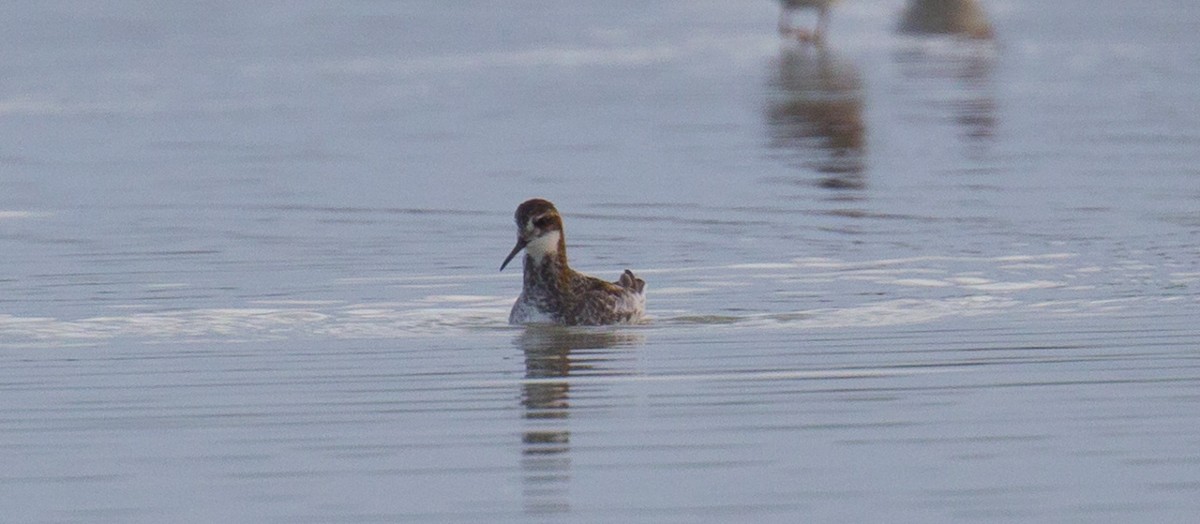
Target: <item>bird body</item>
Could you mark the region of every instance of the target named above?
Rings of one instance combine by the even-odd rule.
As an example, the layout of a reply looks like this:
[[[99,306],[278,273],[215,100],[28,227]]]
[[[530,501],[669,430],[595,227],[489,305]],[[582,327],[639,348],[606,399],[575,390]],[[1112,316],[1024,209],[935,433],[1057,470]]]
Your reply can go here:
[[[992,27],[982,6],[975,0],[909,0],[900,25],[900,32],[914,34],[954,34],[979,39],[989,39],[993,37]]]
[[[838,0],[781,0],[781,2],[785,7],[792,8],[816,7],[818,8],[827,7]]]
[[[530,199],[518,207],[514,217],[518,230],[518,241],[501,266],[501,270],[523,249],[525,250],[522,292],[513,306],[509,318],[510,324],[549,323],[567,325],[596,325],[637,322],[643,317],[645,305],[645,282],[627,269],[616,282],[608,282],[573,270],[568,264],[562,218],[552,203],[542,199]]]

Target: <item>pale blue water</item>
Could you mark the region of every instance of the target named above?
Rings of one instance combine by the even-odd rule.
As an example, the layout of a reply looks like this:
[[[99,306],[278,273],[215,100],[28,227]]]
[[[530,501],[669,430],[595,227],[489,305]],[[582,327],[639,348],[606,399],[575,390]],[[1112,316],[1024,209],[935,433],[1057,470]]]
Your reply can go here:
[[[1191,522],[1200,511],[1200,327],[1200,72],[1199,12],[1182,1],[986,1],[997,37],[991,42],[897,35],[901,0],[848,0],[837,5],[825,51],[780,42],[774,2],[392,2],[145,5],[137,2],[13,3],[0,12],[0,341],[0,513],[13,522],[852,521]],[[564,214],[573,264],[610,279],[628,266],[649,282],[649,324],[634,327],[570,330],[522,329],[504,324],[521,275],[495,271],[513,242],[512,210],[532,195],[552,199]]]

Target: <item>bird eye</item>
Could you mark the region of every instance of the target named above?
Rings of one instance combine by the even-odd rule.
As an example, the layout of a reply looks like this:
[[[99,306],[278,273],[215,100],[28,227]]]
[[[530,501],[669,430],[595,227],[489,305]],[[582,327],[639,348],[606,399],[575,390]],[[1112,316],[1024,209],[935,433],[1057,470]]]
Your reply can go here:
[[[548,227],[552,224],[552,220],[550,216],[543,216],[534,220],[533,225],[538,228],[543,229]]]

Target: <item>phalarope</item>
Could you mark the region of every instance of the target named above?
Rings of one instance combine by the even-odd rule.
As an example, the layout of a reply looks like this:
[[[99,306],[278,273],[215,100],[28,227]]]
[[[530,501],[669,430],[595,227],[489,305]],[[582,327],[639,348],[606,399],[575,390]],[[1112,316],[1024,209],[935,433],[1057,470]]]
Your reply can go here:
[[[627,269],[614,284],[575,271],[568,266],[562,219],[554,205],[545,199],[530,199],[519,205],[514,216],[518,231],[518,241],[500,267],[501,272],[523,248],[526,253],[524,259],[523,289],[511,311],[509,319],[510,324],[549,323],[568,325],[595,325],[636,322],[643,318],[645,302],[645,282]]]
[[[977,39],[989,39],[993,37],[993,31],[983,7],[975,0],[909,0],[899,27],[901,32],[913,34],[955,34]]]
[[[820,44],[823,40],[828,25],[829,11],[829,6],[838,0],[780,0],[782,5],[779,21],[779,31],[781,35],[793,37],[798,40]],[[811,31],[795,28],[792,24],[794,10],[802,8],[816,8],[818,17],[816,29]]]

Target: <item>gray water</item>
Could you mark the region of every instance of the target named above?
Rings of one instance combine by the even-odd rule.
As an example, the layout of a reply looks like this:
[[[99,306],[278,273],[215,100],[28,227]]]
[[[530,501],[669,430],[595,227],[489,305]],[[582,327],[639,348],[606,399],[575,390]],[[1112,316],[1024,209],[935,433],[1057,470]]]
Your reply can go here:
[[[782,42],[775,32],[775,2],[684,2],[302,2],[272,3],[12,2],[0,10],[0,514],[10,522],[293,522],[500,521],[1192,522],[1200,512],[1200,36],[1200,11],[1184,0],[985,1],[995,39],[897,34],[904,1],[848,0],[837,5],[824,49]],[[514,241],[513,208],[533,195],[552,199],[564,213],[573,265],[607,279],[630,267],[650,283],[646,325],[590,329],[519,328],[504,322],[520,286],[520,271],[495,271]]]

